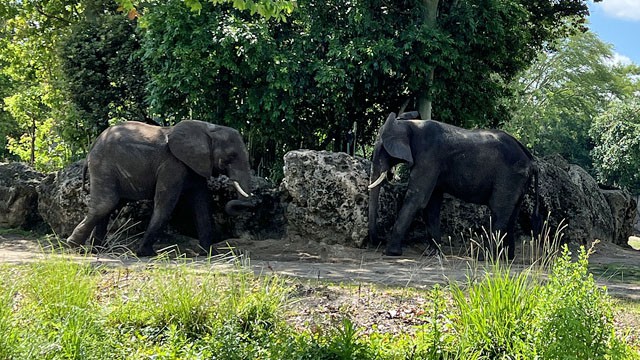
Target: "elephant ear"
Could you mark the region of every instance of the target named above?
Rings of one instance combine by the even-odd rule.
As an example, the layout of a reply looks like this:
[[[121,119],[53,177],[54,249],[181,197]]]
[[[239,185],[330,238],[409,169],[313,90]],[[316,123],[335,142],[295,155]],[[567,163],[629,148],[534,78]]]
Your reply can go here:
[[[392,112],[387,119],[381,130],[381,139],[385,149],[392,157],[405,161],[410,167],[413,166],[413,158],[410,146],[410,141],[407,127],[400,123],[396,118],[396,114]]]
[[[195,120],[184,120],[174,126],[168,135],[168,142],[169,148],[172,154],[199,175],[205,178],[209,178],[212,174],[213,170],[212,148],[212,139],[210,133],[216,131],[217,125]]]

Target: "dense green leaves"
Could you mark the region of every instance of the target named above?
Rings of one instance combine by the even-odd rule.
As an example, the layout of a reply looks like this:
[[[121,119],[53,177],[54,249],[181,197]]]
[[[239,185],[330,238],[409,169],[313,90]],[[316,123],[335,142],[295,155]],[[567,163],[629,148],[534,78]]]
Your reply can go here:
[[[0,48],[0,93],[4,100],[0,105],[4,110],[0,115],[6,122],[0,128],[1,145],[6,141],[7,150],[42,170],[54,169],[69,161],[67,146],[59,133],[60,123],[57,115],[64,113],[68,104],[59,90],[60,72],[56,48],[61,38],[69,29],[69,24],[77,18],[76,2],[62,0],[40,1],[31,1],[8,1],[0,5]]]
[[[506,125],[507,130],[519,137],[526,145],[532,147],[536,153],[543,155],[557,153],[588,170],[592,169],[591,151],[594,144],[589,132],[595,117],[602,113],[612,99],[621,99],[632,97],[635,87],[632,75],[638,72],[637,66],[623,66],[610,62],[613,55],[610,45],[605,44],[592,33],[586,32],[557,43],[557,51],[542,54],[514,83],[516,95],[511,104],[514,108],[512,121]]]
[[[617,101],[612,103],[607,110],[595,119],[591,132],[595,142],[593,153],[596,170],[600,180],[611,185],[622,186],[627,188],[635,194],[640,193],[640,175],[638,171],[640,167],[640,98],[636,97],[627,101]]]
[[[31,0],[22,7],[15,1],[1,7],[0,15],[14,41],[0,51],[0,63],[7,64],[0,75],[1,93],[7,99],[18,93],[48,95],[34,100],[27,113],[25,106],[0,114],[10,119],[1,137],[12,132],[28,136],[11,144],[31,144],[32,159],[43,155],[43,149],[33,146],[38,126],[51,118],[56,144],[62,144],[75,157],[82,157],[93,138],[109,124],[126,119],[147,121],[151,118],[166,125],[191,117],[238,127],[246,137],[257,172],[277,167],[277,163],[286,150],[301,147],[323,149],[346,150],[354,129],[360,155],[364,153],[364,145],[373,141],[381,120],[408,100],[408,109],[415,109],[424,97],[433,101],[433,118],[466,127],[502,125],[509,122],[512,90],[507,84],[553,41],[580,30],[587,10],[585,0],[526,0],[439,1],[435,25],[424,22],[428,17],[422,1],[357,0],[243,1],[213,0],[176,0],[140,3],[121,0],[121,10],[129,11],[129,17],[119,12],[110,1]],[[14,147],[13,153],[25,158],[26,151]]]
[[[239,127],[251,141],[251,148],[266,149],[277,158],[286,150],[299,147],[323,148],[346,150],[347,133],[355,126],[357,140],[371,142],[385,113],[396,110],[407,100],[414,109],[420,97],[428,92],[434,103],[434,118],[462,126],[496,126],[509,120],[509,114],[503,100],[510,95],[507,83],[534,58],[547,42],[578,29],[579,23],[566,18],[570,8],[577,20],[586,13],[584,2],[564,1],[547,6],[539,13],[525,1],[484,1],[480,6],[473,1],[441,2],[436,28],[423,25],[421,5],[414,1],[395,2],[380,0],[332,1],[301,0],[285,24],[252,17],[229,6],[213,6],[204,2],[196,15],[177,0],[144,9],[144,66],[151,79],[148,88],[148,100],[154,115],[173,123],[188,116]],[[427,79],[435,68],[435,78],[431,87]],[[259,154],[253,154],[259,164],[262,159]]]
[[[67,114],[63,118],[67,125],[65,135],[76,144],[88,145],[87,139],[92,139],[111,124],[118,121],[131,120],[144,121],[147,116],[146,105],[144,99],[147,80],[137,53],[140,46],[140,42],[135,23],[116,13],[113,8],[111,11],[95,11],[93,16],[88,15],[71,26],[71,33],[64,38],[59,48],[60,60],[65,81],[64,89],[73,105],[74,113]],[[104,4],[99,2],[96,6],[103,10]]]

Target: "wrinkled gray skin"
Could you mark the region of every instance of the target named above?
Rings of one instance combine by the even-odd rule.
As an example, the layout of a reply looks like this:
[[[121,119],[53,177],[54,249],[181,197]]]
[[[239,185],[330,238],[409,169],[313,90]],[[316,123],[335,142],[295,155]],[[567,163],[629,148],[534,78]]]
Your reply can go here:
[[[209,211],[207,181],[210,176],[225,174],[233,181],[237,182],[246,194],[250,194],[251,188],[250,168],[247,150],[238,131],[231,128],[194,120],[185,120],[172,127],[160,127],[132,121],[110,127],[97,138],[87,158],[86,164],[90,177],[90,200],[88,214],[67,239],[69,245],[75,247],[84,244],[93,230],[93,246],[100,246],[105,237],[110,214],[122,200],[154,199],[154,207],[150,223],[143,237],[143,244],[137,252],[137,256],[150,256],[155,254],[152,246],[163,226],[169,219],[178,201],[182,197],[194,210],[196,226],[202,253],[216,253],[212,246],[213,231]],[[227,203],[224,209],[233,216],[243,209],[252,206],[248,198],[239,193],[238,198]]]
[[[373,152],[369,204],[369,233],[371,244],[379,244],[376,227],[376,222],[380,185],[372,186],[382,174],[401,162],[407,163],[410,168],[410,174],[406,195],[393,228],[385,251],[386,255],[402,255],[402,242],[416,213],[421,212],[427,227],[428,241],[435,246],[440,242],[440,211],[444,192],[465,201],[489,206],[492,214],[492,230],[506,236],[505,242],[508,259],[513,259],[515,244],[514,229],[520,206],[531,176],[535,174],[536,200],[534,214],[537,218],[538,207],[537,170],[530,152],[509,134],[496,130],[468,130],[431,120],[406,120],[419,116],[416,112],[402,114],[398,119],[392,112],[381,129]],[[500,250],[491,248],[494,256]]]

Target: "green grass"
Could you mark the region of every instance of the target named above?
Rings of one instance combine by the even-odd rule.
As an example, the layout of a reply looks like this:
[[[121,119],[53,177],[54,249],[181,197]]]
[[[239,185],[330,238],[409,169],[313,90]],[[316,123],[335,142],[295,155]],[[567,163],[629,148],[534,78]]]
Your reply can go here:
[[[609,281],[628,284],[640,284],[640,264],[636,265],[609,263],[611,264],[604,264],[590,265],[589,269],[598,279],[605,279]]]
[[[554,262],[547,278],[541,278],[536,270],[513,272],[508,263],[491,263],[482,275],[471,277],[465,283],[421,289],[401,290],[405,297],[416,296],[424,299],[419,324],[400,334],[360,328],[346,313],[331,323],[318,326],[302,326],[287,321],[294,301],[305,301],[293,290],[296,280],[273,276],[255,276],[241,265],[229,266],[214,263],[198,266],[159,262],[144,269],[108,268],[58,259],[17,266],[0,266],[0,359],[339,359],[638,359],[638,343],[625,341],[625,334],[614,326],[615,302],[595,282],[587,267],[588,252],[582,249],[575,262],[566,249]]]

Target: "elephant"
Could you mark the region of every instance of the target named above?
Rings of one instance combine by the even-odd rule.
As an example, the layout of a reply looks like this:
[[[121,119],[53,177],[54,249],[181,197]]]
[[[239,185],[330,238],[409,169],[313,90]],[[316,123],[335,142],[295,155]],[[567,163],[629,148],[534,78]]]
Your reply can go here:
[[[201,253],[216,253],[212,247],[213,229],[210,218],[207,182],[210,176],[226,174],[238,193],[238,198],[227,202],[224,209],[232,216],[253,206],[251,200],[251,176],[248,152],[239,132],[232,128],[196,120],[184,120],[171,127],[156,126],[134,121],[129,121],[109,127],[98,136],[86,158],[83,179],[88,169],[90,182],[90,197],[87,215],[76,227],[66,241],[68,245],[75,248],[84,244],[93,231],[93,246],[100,246],[105,238],[110,214],[118,205],[121,200],[153,200],[153,209],[150,222],[143,236],[141,247],[137,251],[138,256],[155,256],[153,246],[159,233],[170,217],[179,200],[190,205],[194,213]]]
[[[440,212],[444,193],[449,194],[463,201],[489,206],[493,224],[492,229],[505,237],[507,257],[514,259],[515,243],[514,228],[518,217],[521,202],[533,176],[534,180],[535,201],[532,222],[535,233],[539,227],[538,169],[533,156],[520,142],[505,132],[498,130],[469,130],[432,120],[415,120],[420,115],[416,112],[402,113],[397,119],[395,113],[391,113],[381,128],[373,150],[369,190],[368,228],[370,242],[375,245],[379,244],[376,226],[380,186],[387,178],[392,168],[399,163],[406,163],[410,170],[407,190],[385,250],[385,255],[396,256],[402,255],[402,243],[416,213],[421,210],[426,226],[428,241],[431,245],[438,245],[441,237],[440,224]],[[495,255],[499,254],[497,246],[492,249]]]

